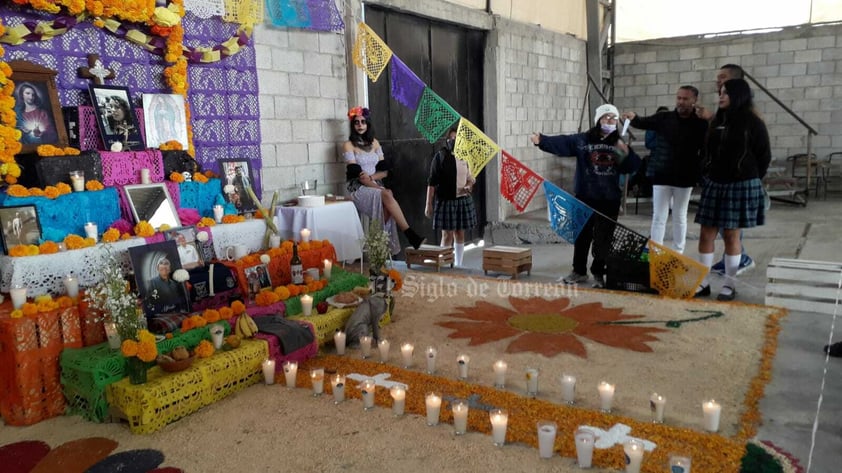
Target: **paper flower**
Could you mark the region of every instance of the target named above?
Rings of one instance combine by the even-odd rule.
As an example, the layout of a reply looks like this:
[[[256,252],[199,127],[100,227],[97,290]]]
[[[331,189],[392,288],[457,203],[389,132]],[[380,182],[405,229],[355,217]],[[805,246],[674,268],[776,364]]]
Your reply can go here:
[[[189,273],[184,269],[177,269],[173,274],[173,279],[177,282],[182,283],[189,280]]]
[[[269,255],[268,254],[264,254],[260,256],[260,259],[261,263],[266,264],[268,264],[269,263],[271,259]]]
[[[234,193],[235,189],[233,185],[232,184],[228,184],[224,186],[223,190],[225,194],[230,194]]]
[[[196,236],[196,239],[201,242],[207,242],[209,238],[207,231],[202,230],[204,231],[199,231]]]

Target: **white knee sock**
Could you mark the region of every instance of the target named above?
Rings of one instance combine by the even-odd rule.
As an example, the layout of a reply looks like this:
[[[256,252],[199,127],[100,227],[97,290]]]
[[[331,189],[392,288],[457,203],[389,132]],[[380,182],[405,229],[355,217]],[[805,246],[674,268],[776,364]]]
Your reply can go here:
[[[465,245],[464,243],[454,243],[455,266],[460,267],[462,266],[463,257]]]
[[[714,253],[699,253],[699,260],[702,265],[709,269],[713,265]],[[709,285],[708,275],[706,275],[701,284],[703,286]]]
[[[741,259],[741,254],[731,255],[724,255],[725,272],[727,279],[724,284],[725,286],[733,288],[735,284],[734,278],[735,278]]]

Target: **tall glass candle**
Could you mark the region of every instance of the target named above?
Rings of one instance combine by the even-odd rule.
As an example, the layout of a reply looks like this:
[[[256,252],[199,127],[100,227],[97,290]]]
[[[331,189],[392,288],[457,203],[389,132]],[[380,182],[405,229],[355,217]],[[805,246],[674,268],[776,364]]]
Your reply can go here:
[[[405,408],[406,387],[399,384],[394,384],[390,389],[390,394],[393,400],[392,412],[395,417],[403,416]]]
[[[408,342],[404,342],[401,346],[401,353],[403,365],[404,368],[409,368],[412,364],[412,359],[414,351],[414,346]]]
[[[389,357],[390,343],[387,339],[383,339],[378,342],[378,348],[380,356],[380,363],[384,363],[388,362]]]
[[[316,397],[323,395],[324,383],[324,375],[325,373],[324,368],[314,368],[310,370],[310,375],[312,386],[313,396]]]
[[[74,299],[78,298],[79,287],[77,278],[71,275],[67,275],[63,281],[66,293],[70,297]]]
[[[593,454],[595,439],[595,435],[591,430],[580,429],[575,432],[574,436],[576,448],[578,466],[581,468],[590,468],[592,463]]]
[[[434,426],[439,423],[440,411],[442,400],[441,396],[435,392],[427,393],[425,400],[426,408],[426,420],[428,426]]]
[[[666,398],[658,393],[653,393],[650,398],[650,406],[653,416],[653,423],[663,423],[664,413],[664,409],[666,402]]]
[[[262,362],[262,368],[264,379],[266,385],[270,385],[274,384],[276,364],[275,360],[267,359]]]
[[[542,420],[537,422],[537,432],[539,444],[539,458],[546,459],[553,457],[554,446],[557,433],[557,425],[555,422],[547,420]]]
[[[140,171],[141,183],[144,184],[150,184],[151,182],[150,174],[150,170],[147,168],[142,168]]]
[[[427,374],[434,374],[436,370],[436,366],[437,352],[436,348],[431,346],[426,349],[425,353],[426,363],[426,370]]]
[[[332,273],[332,261],[326,258],[323,262],[324,265],[323,274],[324,279],[329,280],[330,280]]]
[[[274,235],[270,235],[269,242],[269,244],[271,248],[279,248],[281,244],[281,237],[276,234],[272,234]]]
[[[333,395],[334,400],[334,404],[338,404],[344,401],[345,397],[345,376],[337,373],[331,376],[331,384]]]
[[[85,190],[85,180],[84,171],[80,170],[72,171],[69,174],[72,186],[74,192],[81,192]]]
[[[721,412],[721,405],[712,399],[708,401],[706,401],[702,404],[703,410],[704,429],[711,432],[717,432],[719,428],[719,424]]]
[[[26,303],[27,297],[27,288],[22,286],[16,286],[10,289],[10,294],[14,310],[15,309],[19,309]]]
[[[505,409],[492,409],[489,414],[491,425],[492,423],[492,432],[493,444],[496,446],[503,446],[505,443],[506,432],[507,428],[508,414]]]
[[[84,226],[85,233],[87,238],[90,238],[97,242],[98,239],[98,228],[96,223],[92,222],[87,222]]]
[[[301,306],[302,308],[302,312],[304,316],[310,316],[312,312],[313,302],[313,298],[309,294],[305,294],[300,297]]]
[[[371,348],[372,340],[372,336],[365,335],[360,337],[360,347],[363,360],[370,357]]]
[[[282,366],[284,371],[286,384],[287,388],[291,390],[296,387],[296,382],[298,367],[298,363],[294,361],[284,361]]]
[[[371,411],[374,407],[375,393],[376,387],[376,383],[374,379],[369,378],[364,380],[360,386],[362,396],[363,400],[363,406],[365,411]]]
[[[222,220],[224,216],[224,209],[222,205],[214,205],[212,209],[213,211],[214,219],[216,223],[222,223]]]
[[[504,388],[507,369],[507,363],[502,360],[498,360],[493,364],[494,380],[494,386],[498,388]]]
[[[691,473],[691,458],[686,456],[680,455],[672,454],[669,458],[670,473]]]
[[[526,395],[532,397],[536,397],[538,392],[538,388],[539,370],[536,368],[527,368],[525,376],[526,380]]]
[[[562,374],[561,380],[562,394],[562,400],[566,403],[570,405],[575,404],[575,393],[576,377],[572,375],[566,374]]]
[[[624,450],[626,457],[626,473],[639,473],[640,471],[644,453],[644,447],[642,442],[638,440],[630,440],[624,444]]]
[[[615,388],[615,386],[605,381],[601,381],[598,386],[598,390],[600,399],[600,410],[604,412],[611,412],[612,405]]]
[[[346,336],[345,331],[339,330],[334,333],[334,339],[336,350],[337,355],[344,355],[345,351],[346,343]]]
[[[467,430],[467,425],[469,409],[469,406],[466,400],[457,399],[452,402],[451,405],[452,414],[454,419],[454,427],[455,435],[463,435]]]
[[[120,349],[122,341],[117,329],[115,322],[105,322],[103,324],[110,349],[115,350]]]
[[[300,241],[303,242],[309,242],[310,238],[311,231],[309,229],[305,228],[300,231]]]
[[[465,354],[460,354],[457,358],[458,378],[464,380],[468,379],[468,368],[470,360],[469,356]]]

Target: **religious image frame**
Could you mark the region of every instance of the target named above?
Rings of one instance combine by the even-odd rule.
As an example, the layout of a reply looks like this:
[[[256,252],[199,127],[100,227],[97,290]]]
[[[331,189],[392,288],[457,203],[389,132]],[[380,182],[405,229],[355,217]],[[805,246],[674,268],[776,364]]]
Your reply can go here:
[[[184,150],[189,149],[187,118],[184,97],[178,94],[143,94],[142,96],[145,136],[147,148],[157,148],[171,140],[178,141]]]
[[[39,145],[53,145],[59,147],[68,147],[68,139],[55,80],[58,72],[25,60],[14,60],[7,62],[13,72],[10,78],[15,85],[13,95],[15,99],[15,109],[17,120],[16,129],[21,130],[22,134],[20,141],[22,145],[21,153],[34,153]],[[23,117],[25,104],[22,93],[30,88],[33,89],[38,103],[37,107],[46,113],[47,123],[34,127],[35,121],[39,122],[45,118],[42,115],[41,120],[28,120]],[[53,126],[55,132],[49,135],[49,139],[43,139],[41,127]]]
[[[121,86],[90,84],[89,89],[90,97],[96,113],[98,127],[100,131],[105,150],[111,150],[115,143],[121,143],[120,150],[145,150],[146,148],[134,107],[132,103],[129,88]],[[122,110],[123,118],[117,122],[113,117],[118,108]]]

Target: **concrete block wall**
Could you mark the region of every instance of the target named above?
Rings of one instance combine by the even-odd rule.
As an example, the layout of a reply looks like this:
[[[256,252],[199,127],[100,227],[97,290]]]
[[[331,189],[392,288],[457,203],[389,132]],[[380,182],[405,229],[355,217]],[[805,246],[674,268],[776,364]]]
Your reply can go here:
[[[646,115],[654,113],[658,105],[675,106],[674,93],[680,85],[691,84],[700,88],[700,103],[715,108],[718,100],[715,89],[715,75],[720,66],[729,63],[739,64],[762,85],[818,132],[812,139],[813,150],[819,159],[826,157],[831,151],[842,151],[842,24],[812,27],[792,27],[775,32],[747,35],[733,35],[710,38],[688,37],[619,44],[616,48],[615,63],[615,101],[621,110],[631,110]],[[807,130],[765,93],[752,84],[757,108],[769,128],[774,158],[784,164],[786,156],[807,151]],[[836,169],[837,175],[842,168],[841,161]]]
[[[283,201],[298,196],[300,183],[309,179],[318,179],[318,193],[342,193],[344,178],[344,166],[341,161],[340,144],[347,139],[347,121],[348,99],[344,34],[287,28],[275,28],[261,25],[256,28],[254,35],[259,88],[259,101],[261,114],[263,202],[267,204],[276,190]]]

